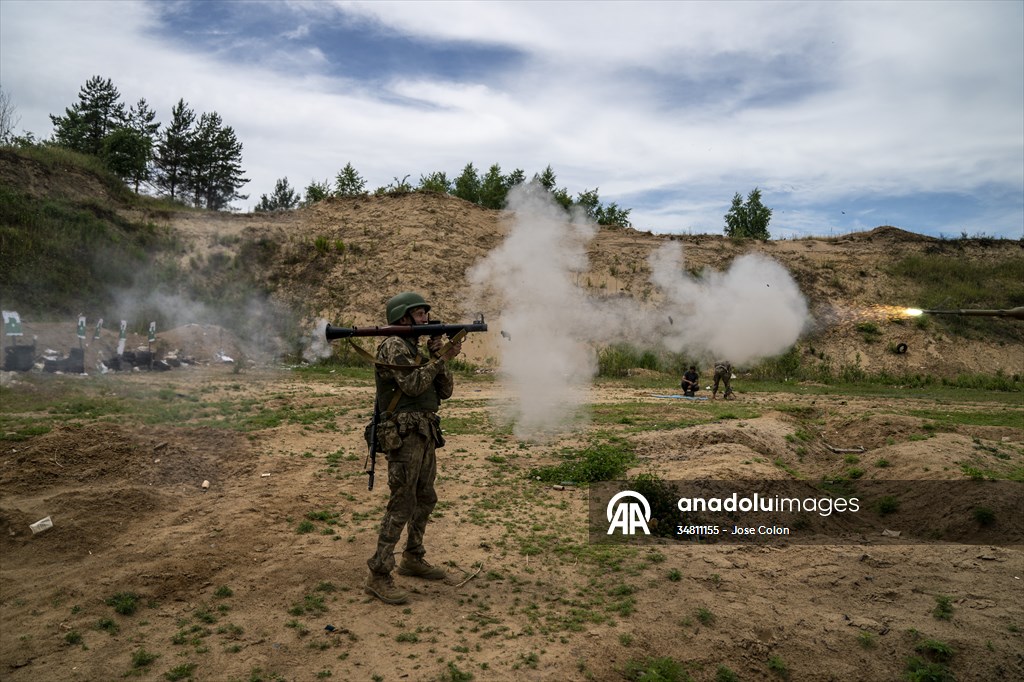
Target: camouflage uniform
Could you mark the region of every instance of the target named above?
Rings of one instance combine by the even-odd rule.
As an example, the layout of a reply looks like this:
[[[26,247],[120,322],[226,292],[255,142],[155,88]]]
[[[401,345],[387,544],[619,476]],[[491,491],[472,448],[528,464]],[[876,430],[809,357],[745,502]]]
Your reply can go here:
[[[716,362],[714,369],[714,381],[713,385],[712,398],[716,397],[718,391],[720,380],[724,383],[725,392],[723,397],[727,399],[734,395],[730,385],[732,370],[732,366],[730,362],[726,361]]]
[[[382,412],[378,430],[378,445],[387,458],[390,498],[381,524],[376,552],[367,562],[372,573],[380,575],[389,574],[395,568],[394,549],[404,528],[408,527],[405,554],[421,561],[424,555],[423,537],[428,519],[437,501],[434,485],[436,474],[435,448],[444,445],[437,413],[441,400],[449,398],[453,391],[453,377],[446,363],[440,360],[429,362],[421,354],[414,340],[388,336],[378,347],[376,360],[384,365],[409,366],[408,370],[377,366],[375,374],[378,404]],[[402,392],[393,414],[385,412],[391,404],[397,390]]]

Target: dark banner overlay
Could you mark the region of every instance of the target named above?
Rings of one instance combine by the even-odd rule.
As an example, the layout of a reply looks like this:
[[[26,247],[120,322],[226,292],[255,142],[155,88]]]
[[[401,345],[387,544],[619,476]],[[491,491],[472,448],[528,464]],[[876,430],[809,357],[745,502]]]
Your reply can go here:
[[[1024,483],[1013,481],[907,481],[847,480],[836,481],[720,480],[663,480],[642,477],[631,481],[609,481],[591,484],[589,495],[589,542],[603,544],[647,542],[657,544],[753,544],[776,545],[809,544],[866,544],[893,545],[943,543],[1009,546],[1024,546]]]

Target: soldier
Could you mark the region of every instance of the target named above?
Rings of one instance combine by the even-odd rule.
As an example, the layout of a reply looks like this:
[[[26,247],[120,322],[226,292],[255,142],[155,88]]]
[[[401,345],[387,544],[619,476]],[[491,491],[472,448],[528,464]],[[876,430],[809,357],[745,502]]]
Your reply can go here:
[[[731,388],[730,383],[732,376],[732,364],[728,361],[720,361],[715,363],[714,368],[714,378],[712,394],[712,399],[716,399],[720,381],[724,382],[724,398],[729,399],[735,395]]]
[[[449,398],[453,391],[453,375],[445,362],[461,353],[461,344],[454,344],[445,351],[442,336],[430,336],[425,357],[418,345],[418,337],[407,339],[393,336],[385,338],[377,349],[375,374],[377,403],[381,413],[377,430],[378,446],[387,458],[390,497],[380,528],[376,553],[367,561],[370,571],[364,590],[388,604],[403,604],[409,599],[407,593],[395,586],[391,573],[395,566],[394,551],[403,530],[407,529],[407,539],[398,574],[432,580],[444,580],[446,572],[424,560],[423,536],[428,519],[437,501],[434,485],[436,474],[435,449],[444,445],[437,413],[441,400]],[[392,297],[386,304],[387,324],[402,325],[426,324],[430,305],[417,293],[405,292]]]
[[[691,365],[687,371],[684,374],[681,381],[681,387],[686,397],[694,397],[696,392],[699,390],[699,374],[694,365]]]

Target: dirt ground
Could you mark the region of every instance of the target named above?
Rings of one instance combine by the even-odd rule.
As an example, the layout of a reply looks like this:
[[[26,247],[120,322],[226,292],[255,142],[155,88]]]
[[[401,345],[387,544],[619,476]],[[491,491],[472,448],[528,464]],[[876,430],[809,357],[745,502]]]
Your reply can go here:
[[[856,461],[869,477],[962,479],[965,464],[1003,473],[1024,465],[1024,408],[971,400],[957,403],[916,393],[913,399],[743,392],[721,416],[719,403],[658,399],[659,389],[623,382],[592,388],[590,403],[596,407],[630,405],[646,419],[700,423],[684,426],[590,423],[550,444],[521,443],[491,421],[493,407],[511,399],[498,380],[463,378],[442,413],[450,433],[439,458],[439,504],[427,533],[428,558],[450,573],[442,584],[397,577],[412,594],[408,606],[387,606],[363,594],[362,583],[387,494],[384,480],[367,492],[361,438],[371,399],[369,382],[337,375],[211,365],[167,371],[84,376],[4,373],[2,398],[23,407],[3,410],[5,439],[0,443],[0,676],[4,681],[150,679],[241,680],[623,680],[633,662],[671,656],[693,680],[901,680],[914,656],[963,680],[1024,680],[1024,546],[883,543],[881,539],[843,545],[597,547],[587,544],[587,488],[554,489],[525,475],[597,431],[617,433],[635,445],[640,464],[629,472],[684,478],[776,477],[797,470],[806,478],[837,474]],[[1008,410],[1022,417],[1019,427],[970,425],[930,432],[922,415],[930,410],[957,412]],[[134,614],[118,613],[118,594],[138,597]],[[54,527],[34,535],[28,525],[48,515]],[[826,446],[865,448],[851,459]],[[50,424],[48,433],[25,431],[25,424]]]

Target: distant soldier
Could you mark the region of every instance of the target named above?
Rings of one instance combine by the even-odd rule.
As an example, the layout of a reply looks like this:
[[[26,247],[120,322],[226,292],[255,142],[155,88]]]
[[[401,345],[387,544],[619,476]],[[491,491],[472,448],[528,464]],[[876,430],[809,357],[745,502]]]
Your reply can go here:
[[[715,363],[714,368],[714,378],[712,394],[712,399],[716,399],[720,381],[724,383],[724,398],[727,399],[734,397],[734,393],[731,388],[730,382],[732,377],[732,364],[728,361],[720,361]]]
[[[378,406],[382,412],[377,429],[378,446],[387,458],[390,496],[380,528],[376,551],[368,561],[370,572],[364,591],[389,604],[402,604],[408,600],[407,593],[395,586],[391,573],[395,566],[394,551],[403,531],[408,532],[398,574],[432,580],[443,580],[446,576],[445,570],[427,563],[423,539],[427,523],[437,501],[435,489],[436,465],[435,449],[444,445],[437,413],[441,400],[448,399],[453,393],[453,376],[446,362],[461,353],[461,344],[455,344],[446,350],[441,336],[432,336],[426,345],[426,354],[418,345],[418,338],[386,337],[377,349],[375,374]],[[420,295],[406,291],[393,297],[386,304],[386,318],[389,325],[420,325],[428,323],[430,306]]]
[[[683,391],[683,395],[687,397],[694,397],[697,390],[699,390],[699,374],[694,365],[691,365],[687,371],[684,374],[681,381],[681,387]]]

